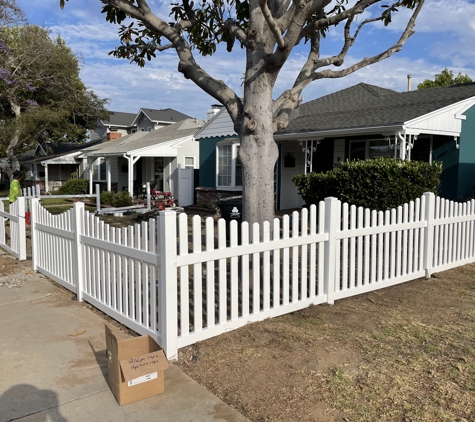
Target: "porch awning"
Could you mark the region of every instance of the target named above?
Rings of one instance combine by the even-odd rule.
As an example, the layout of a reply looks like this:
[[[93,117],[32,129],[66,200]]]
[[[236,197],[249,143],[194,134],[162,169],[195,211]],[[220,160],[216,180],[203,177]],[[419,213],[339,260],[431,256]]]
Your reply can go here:
[[[60,156],[62,157],[57,157],[42,161],[40,162],[44,165],[57,164],[79,164],[76,160],[75,156]]]

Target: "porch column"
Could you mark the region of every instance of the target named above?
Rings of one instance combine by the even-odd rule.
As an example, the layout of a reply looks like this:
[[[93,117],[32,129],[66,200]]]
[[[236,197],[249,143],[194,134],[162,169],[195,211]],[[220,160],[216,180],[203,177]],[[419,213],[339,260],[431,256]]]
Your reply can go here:
[[[89,177],[89,194],[92,195],[93,193],[93,164],[95,161],[95,159],[91,159],[88,157],[87,156],[87,161]]]
[[[133,199],[133,166],[134,162],[133,161],[133,157],[126,157],[128,160],[128,188],[129,194]]]
[[[133,172],[134,164],[142,157],[138,156],[134,157],[135,156],[128,156],[126,154],[122,155],[128,160],[128,190],[131,197],[133,197]]]
[[[106,157],[106,175],[107,187],[107,191],[111,192],[111,159],[110,157]]]
[[[45,192],[48,193],[49,191],[48,170],[48,164],[46,163],[42,163],[43,167],[44,165],[45,173]]]
[[[399,139],[400,142],[399,143],[400,146],[399,151],[399,157],[401,160],[405,160],[406,158],[406,133],[401,134],[401,132],[398,132],[397,135]]]

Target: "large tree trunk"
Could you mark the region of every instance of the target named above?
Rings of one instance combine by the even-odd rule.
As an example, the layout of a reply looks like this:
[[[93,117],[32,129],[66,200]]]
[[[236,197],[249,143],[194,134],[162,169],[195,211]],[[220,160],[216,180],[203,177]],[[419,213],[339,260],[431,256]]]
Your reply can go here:
[[[258,7],[250,12],[254,15],[249,33],[246,70],[244,86],[244,111],[241,122],[239,134],[241,139],[241,145],[239,153],[243,168],[243,186],[244,212],[243,219],[249,223],[271,221],[274,217],[274,167],[278,157],[278,149],[273,137],[273,111],[272,93],[275,77],[264,70],[267,65],[266,60],[272,52],[273,43],[269,41],[272,36],[266,28],[260,9]]]

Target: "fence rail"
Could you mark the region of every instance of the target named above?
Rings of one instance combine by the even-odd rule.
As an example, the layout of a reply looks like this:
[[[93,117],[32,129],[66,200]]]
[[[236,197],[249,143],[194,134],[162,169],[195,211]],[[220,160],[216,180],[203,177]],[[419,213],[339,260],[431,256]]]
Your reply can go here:
[[[33,267],[77,294],[79,300],[85,300],[139,333],[152,335],[165,350],[169,358],[176,358],[179,348],[239,327],[247,323],[292,312],[313,304],[332,303],[336,300],[416,279],[443,270],[475,261],[475,201],[457,204],[426,193],[420,199],[392,210],[379,212],[342,204],[336,198],[328,198],[314,206],[262,225],[243,223],[240,228],[233,220],[227,234],[225,220],[193,218],[170,211],[162,211],[157,219],[125,228],[113,228],[86,211],[83,203],[75,203],[73,209],[60,215],[51,215],[35,197],[31,200]]]

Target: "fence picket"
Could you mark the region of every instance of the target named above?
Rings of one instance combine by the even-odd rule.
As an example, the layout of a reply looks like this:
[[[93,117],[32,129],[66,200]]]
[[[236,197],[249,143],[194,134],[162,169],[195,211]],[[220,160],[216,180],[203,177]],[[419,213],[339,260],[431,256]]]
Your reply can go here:
[[[263,280],[263,310],[266,311],[270,309],[270,277],[271,273],[270,268],[270,251],[265,251],[263,254],[263,272],[262,276]],[[268,221],[263,223],[263,242],[268,244],[270,240],[270,225]],[[237,310],[238,305],[237,300],[235,305]],[[233,267],[231,267],[231,274],[233,274]],[[237,256],[236,258],[231,258],[237,261]]]
[[[219,259],[218,264],[219,290],[219,323],[224,324],[227,319],[227,291],[226,268],[226,259]],[[226,248],[226,233],[225,220],[221,218],[218,222],[218,249],[222,250]]]
[[[206,280],[207,314],[207,321],[206,323],[208,328],[215,326],[215,299],[216,295],[215,288],[215,278],[214,261],[208,261],[206,264]],[[209,216],[205,221],[205,226],[206,248],[207,251],[214,251],[214,220]]]
[[[203,314],[202,301],[203,297],[202,286],[202,266],[200,262],[193,265],[193,286],[194,318],[194,331],[199,331],[203,329]],[[197,253],[201,252],[201,221],[200,217],[195,215],[192,219],[192,231],[193,253]]]
[[[301,257],[300,274],[301,285],[300,296],[301,300],[305,300],[309,297],[308,286],[307,262],[308,256],[308,251],[307,244],[303,244],[301,247],[301,251],[300,256]],[[308,232],[309,225],[308,218],[308,210],[305,208],[301,210],[301,232],[300,236],[306,239]]]
[[[280,291],[281,293],[280,284],[281,279],[280,274],[280,249],[274,249],[272,254],[273,264],[273,271],[272,275],[273,281],[273,294],[272,305],[274,309],[280,306]],[[276,218],[273,221],[273,240],[275,241],[280,239],[280,220]],[[248,316],[246,315],[243,312],[243,316]]]
[[[252,282],[253,280],[252,287],[252,313],[257,314],[260,310],[260,253],[252,253]],[[260,243],[260,228],[258,223],[254,223],[251,227],[252,233],[252,244],[255,245]]]
[[[283,264],[282,265],[282,305],[285,306],[289,304],[289,248],[284,247],[282,253]],[[289,216],[284,214],[282,221],[282,239],[289,239]]]

